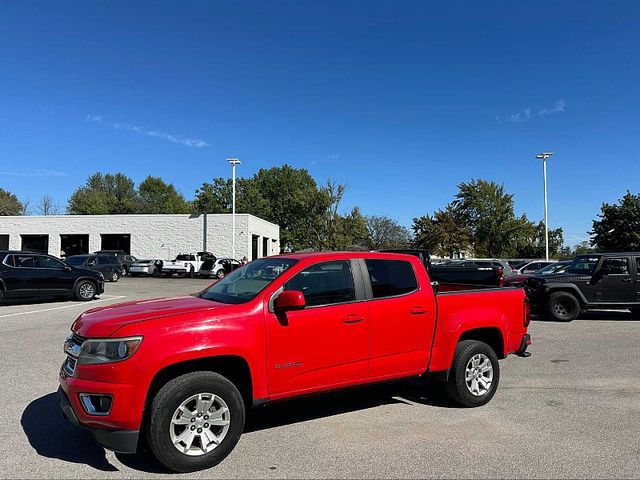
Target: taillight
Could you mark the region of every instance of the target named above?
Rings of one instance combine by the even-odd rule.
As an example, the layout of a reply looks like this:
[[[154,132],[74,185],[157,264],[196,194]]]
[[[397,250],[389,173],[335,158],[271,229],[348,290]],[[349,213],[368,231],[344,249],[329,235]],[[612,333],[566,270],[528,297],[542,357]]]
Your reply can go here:
[[[500,267],[496,269],[496,274],[498,278],[498,282],[500,287],[503,287],[504,285],[504,269],[501,267]]]
[[[530,318],[531,310],[529,301],[527,297],[524,298],[523,307],[523,323],[525,327],[528,327],[530,323]]]

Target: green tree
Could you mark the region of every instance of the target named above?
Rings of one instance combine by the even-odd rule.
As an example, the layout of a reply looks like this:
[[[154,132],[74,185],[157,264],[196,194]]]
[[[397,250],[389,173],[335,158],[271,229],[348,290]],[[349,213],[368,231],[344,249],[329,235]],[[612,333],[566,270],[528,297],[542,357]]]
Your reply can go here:
[[[129,214],[138,212],[138,195],[135,189],[133,180],[121,173],[109,174],[95,173],[89,177],[85,185],[77,189],[71,196],[68,201],[67,211],[71,214],[85,215],[94,214]]]
[[[515,217],[513,195],[505,192],[504,186],[493,182],[480,179],[472,180],[468,183],[459,183],[459,190],[452,205],[471,231],[473,248],[475,256],[492,257],[508,257],[514,255],[519,243],[533,237],[535,233],[535,227],[525,216]]]
[[[469,250],[471,246],[471,229],[465,224],[464,219],[456,209],[450,203],[445,209],[436,211],[433,216],[427,215],[413,219],[414,243],[419,247],[427,250],[431,253],[441,257],[446,257],[453,258],[458,252],[465,252]]]
[[[593,220],[593,227],[591,233],[591,245],[597,248],[600,252],[625,251],[640,251],[640,195],[634,195],[627,191],[623,198],[619,200],[617,204],[612,204],[603,203],[597,220]]]
[[[232,209],[232,180],[219,177],[213,179],[212,183],[203,183],[201,187],[197,190],[194,202],[194,207],[197,213],[231,213]],[[267,200],[262,196],[254,178],[238,178],[236,181],[236,213],[248,213],[266,219],[269,214],[269,206]]]
[[[174,185],[166,183],[159,177],[148,176],[138,187],[139,202],[138,213],[154,214],[191,213],[192,207],[176,189]]]
[[[366,223],[369,236],[369,245],[371,249],[376,250],[392,248],[401,248],[408,247],[411,242],[411,233],[407,228],[401,225],[396,221],[386,216],[380,215],[372,215],[366,217]]]
[[[523,226],[520,237],[517,242],[515,256],[519,258],[544,258],[546,253],[545,244],[545,226],[542,220],[536,225],[532,224]],[[550,258],[556,258],[560,256],[564,241],[562,228],[549,229],[549,254]]]
[[[369,250],[371,242],[367,225],[367,220],[358,207],[354,207],[348,214],[340,218],[340,227],[342,234],[342,244],[337,248],[349,250]]]
[[[10,192],[0,188],[0,216],[6,216],[23,215],[23,204],[19,200],[16,195]]]

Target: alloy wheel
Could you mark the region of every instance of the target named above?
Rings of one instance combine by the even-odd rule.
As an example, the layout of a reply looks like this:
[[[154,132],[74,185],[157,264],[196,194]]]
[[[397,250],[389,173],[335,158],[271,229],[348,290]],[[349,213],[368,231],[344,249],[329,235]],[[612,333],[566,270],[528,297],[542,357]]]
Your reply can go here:
[[[222,398],[212,393],[201,393],[192,396],[183,401],[175,411],[172,417],[169,430],[171,441],[177,450],[184,454],[191,456],[201,456],[215,449],[224,439],[228,432],[231,418],[228,406]]]
[[[467,364],[465,370],[465,382],[468,389],[473,395],[478,396],[484,395],[490,390],[493,380],[493,366],[489,358],[480,352],[471,358]]]

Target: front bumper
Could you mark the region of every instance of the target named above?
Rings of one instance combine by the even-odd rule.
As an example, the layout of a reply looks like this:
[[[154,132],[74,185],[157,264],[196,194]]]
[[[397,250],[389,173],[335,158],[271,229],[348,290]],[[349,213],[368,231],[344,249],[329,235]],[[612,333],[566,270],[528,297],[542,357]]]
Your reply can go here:
[[[98,444],[107,449],[122,453],[134,453],[137,451],[139,438],[139,430],[111,430],[92,428],[82,424],[79,419],[66,393],[60,385],[57,392],[59,404],[63,414],[73,425],[90,430]]]

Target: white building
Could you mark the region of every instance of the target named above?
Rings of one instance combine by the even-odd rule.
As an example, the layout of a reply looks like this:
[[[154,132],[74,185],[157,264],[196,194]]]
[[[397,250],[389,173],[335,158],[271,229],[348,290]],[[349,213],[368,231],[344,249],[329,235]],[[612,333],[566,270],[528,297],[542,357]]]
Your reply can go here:
[[[280,253],[279,226],[249,214],[236,214],[236,240],[235,255],[232,254],[232,214],[132,214],[128,215],[62,215],[40,216],[0,216],[0,249],[27,250],[43,252],[58,256],[64,251],[66,255],[78,254],[110,249],[123,250],[139,258],[173,259],[178,253],[192,253],[209,250],[219,257],[234,257],[240,260],[244,255],[250,260],[261,257],[273,255]]]

